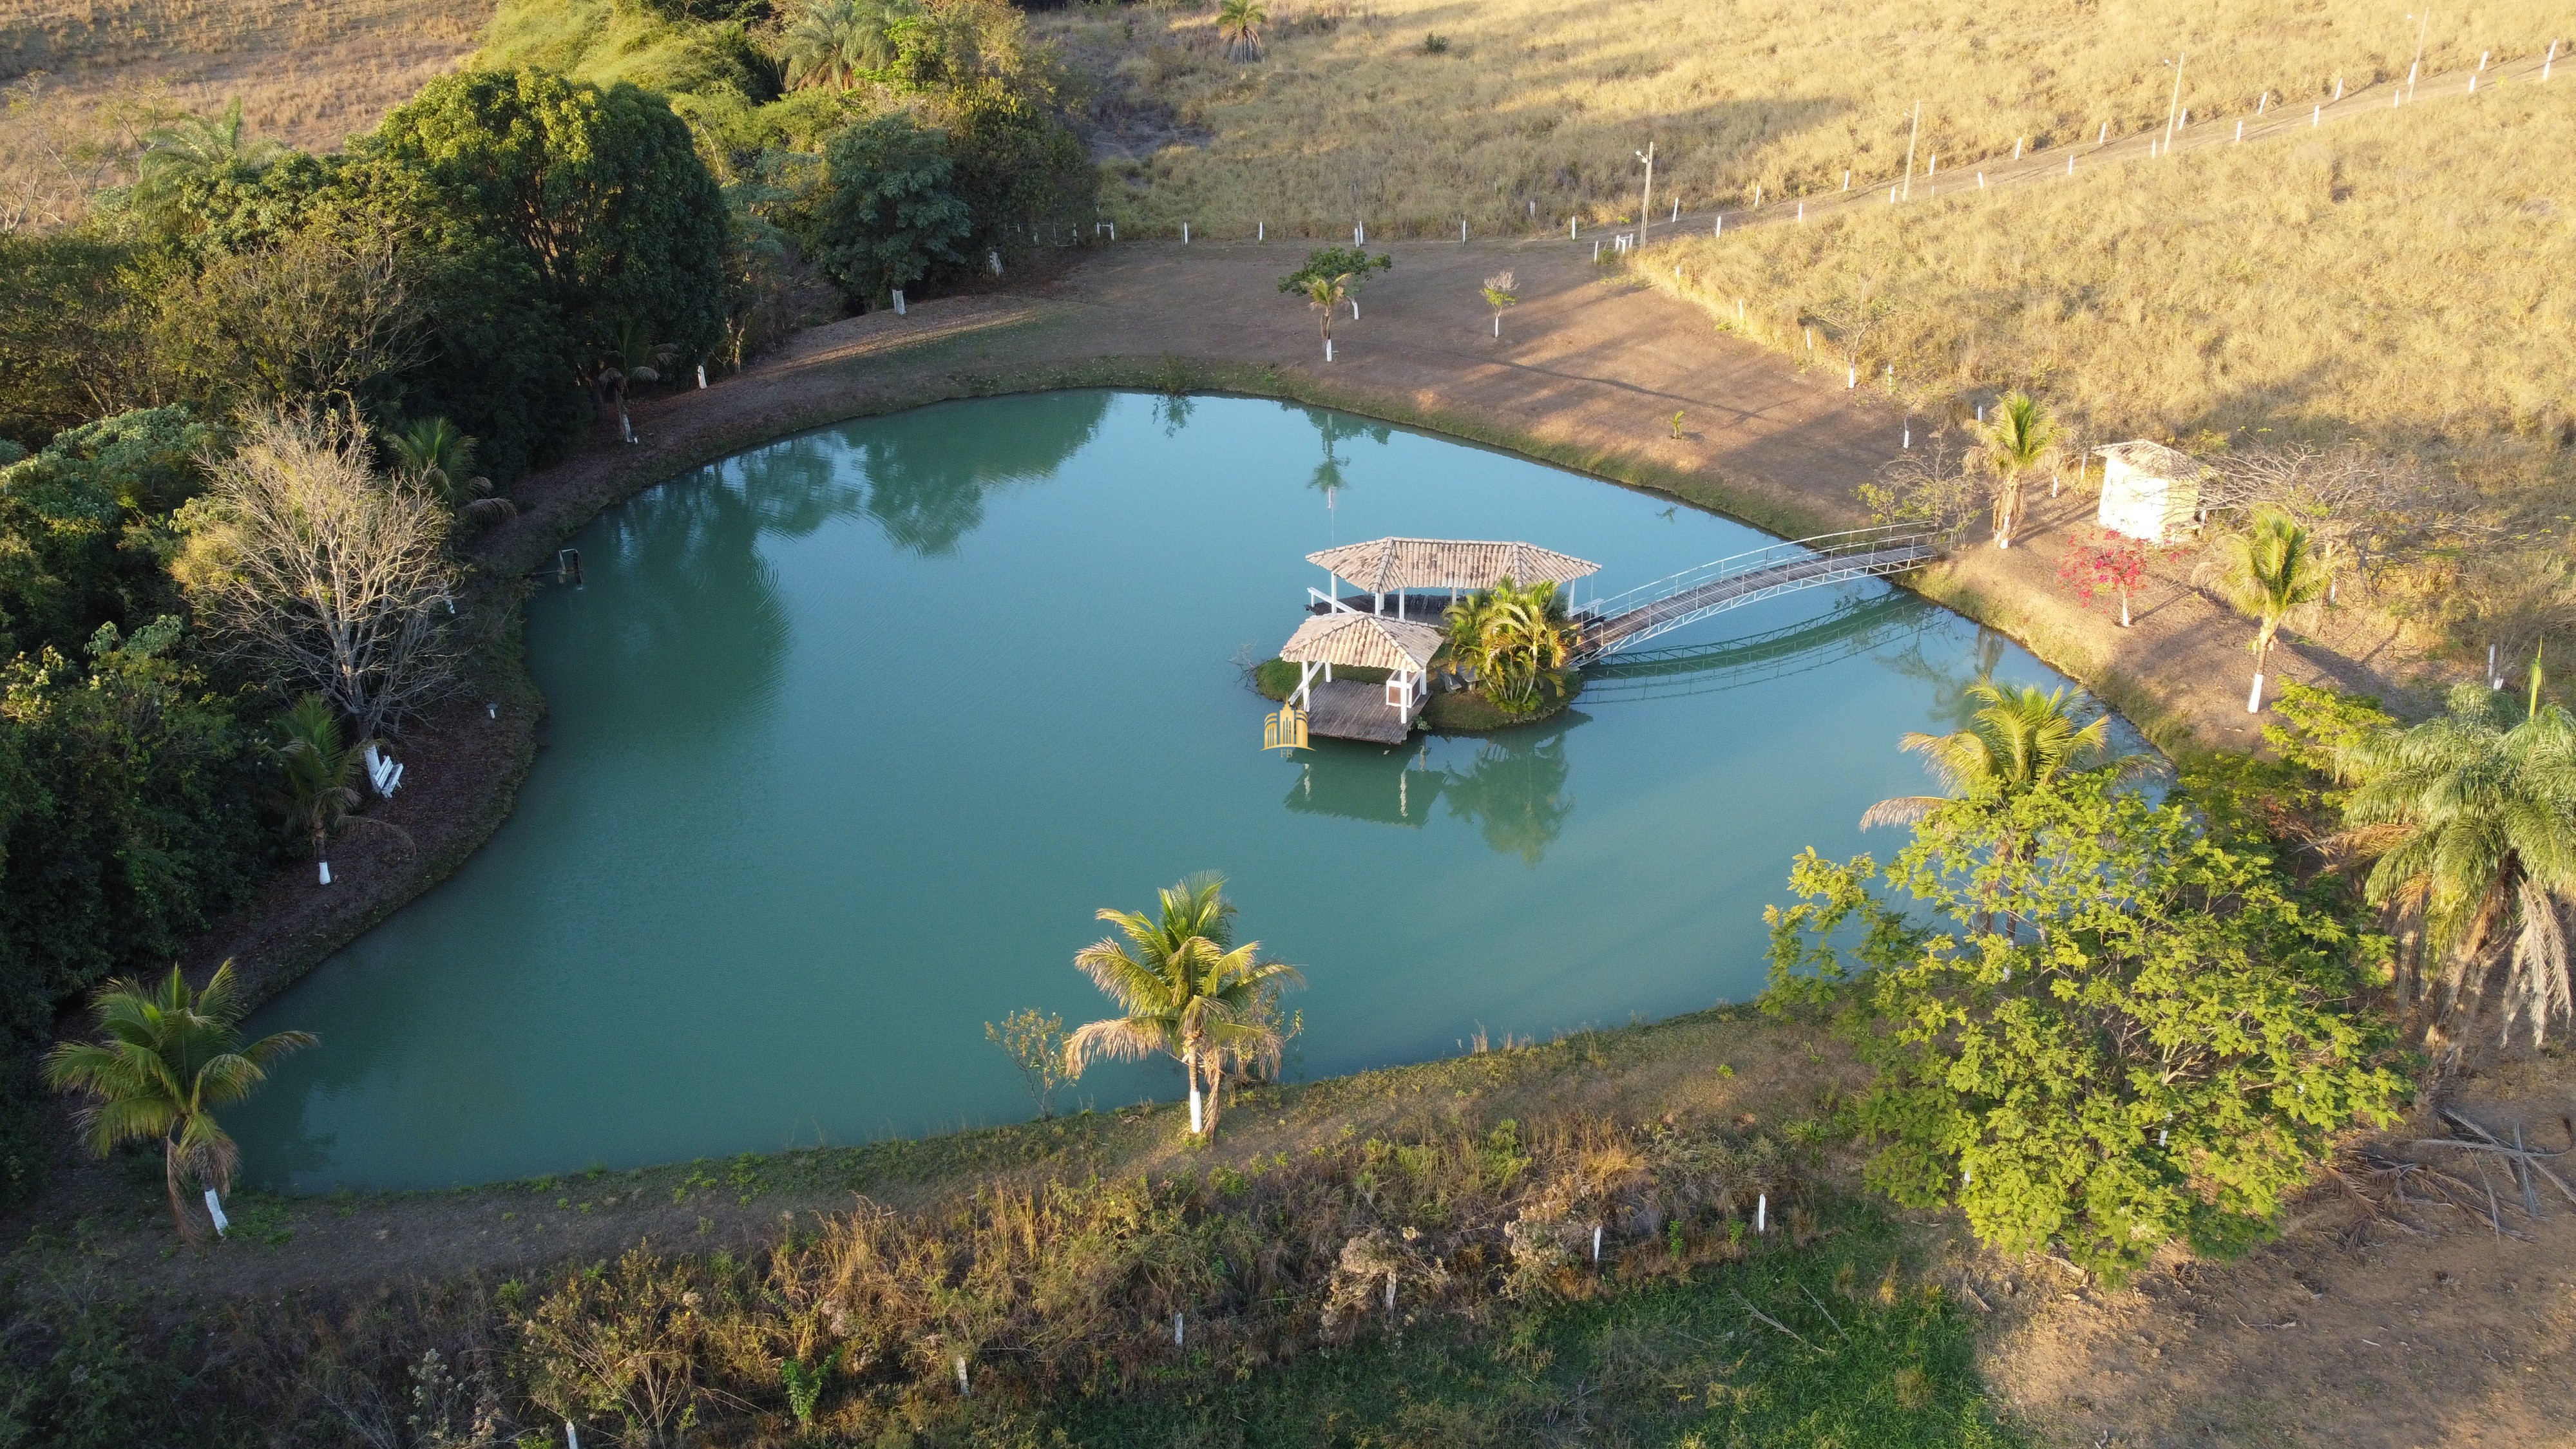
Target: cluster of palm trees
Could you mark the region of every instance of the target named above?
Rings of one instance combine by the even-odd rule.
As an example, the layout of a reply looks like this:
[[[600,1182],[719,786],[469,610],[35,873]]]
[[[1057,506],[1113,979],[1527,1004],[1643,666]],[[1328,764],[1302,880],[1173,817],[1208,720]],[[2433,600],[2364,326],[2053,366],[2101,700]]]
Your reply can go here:
[[[2384,911],[2401,946],[2394,983],[2399,1013],[2436,1049],[2454,1054],[2457,1031],[2494,1001],[2500,1007],[2502,1039],[2525,1026],[2537,1048],[2553,1025],[2576,1016],[2569,941],[2576,928],[2576,715],[2541,700],[2541,670],[2536,657],[2528,696],[2521,699],[2472,683],[2455,689],[2445,715],[2407,729],[2388,725],[2339,750],[2334,771],[2348,789],[2336,844],[2343,859],[2367,868],[2360,885],[2367,903]],[[1920,822],[1955,802],[1999,803],[2050,789],[2068,773],[2105,762],[2108,717],[2080,723],[2065,688],[2050,692],[1980,680],[1967,694],[1978,706],[1964,729],[1945,735],[1907,734],[1899,747],[1922,754],[1950,795],[1885,799],[1863,814],[1863,827]]]
[[[822,86],[847,90],[869,75],[891,69],[899,53],[904,25],[921,17],[921,7],[912,0],[809,0],[781,35],[786,79],[790,87]]]
[[[1215,1132],[1223,1082],[1277,1067],[1288,1035],[1278,1017],[1278,993],[1303,981],[1295,967],[1262,958],[1258,941],[1234,944],[1232,923],[1236,908],[1222,897],[1223,877],[1199,874],[1160,891],[1158,909],[1152,914],[1104,908],[1097,915],[1119,931],[1076,954],[1075,965],[1118,1005],[1121,1015],[1085,1024],[1067,1037],[1066,1074],[1077,1078],[1087,1063],[1103,1058],[1135,1060],[1165,1054],[1181,1064],[1189,1081],[1190,1133],[1200,1137]]]
[[[1514,715],[1534,712],[1543,704],[1545,683],[1564,666],[1577,641],[1577,630],[1568,618],[1566,602],[1552,581],[1521,585],[1506,576],[1491,589],[1473,593],[1452,603],[1446,612],[1444,652],[1451,670],[1472,680],[1495,706]]]

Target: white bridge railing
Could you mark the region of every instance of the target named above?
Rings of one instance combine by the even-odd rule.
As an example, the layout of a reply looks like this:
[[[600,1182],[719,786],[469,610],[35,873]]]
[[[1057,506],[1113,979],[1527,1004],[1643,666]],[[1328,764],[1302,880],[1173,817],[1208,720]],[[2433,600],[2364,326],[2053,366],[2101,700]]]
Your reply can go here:
[[[1937,558],[1947,550],[1945,537],[1918,524],[1890,524],[1783,542],[1723,558],[1581,606],[1571,616],[1582,632],[1573,662],[1584,664],[1724,611],[1797,590],[1905,571]]]

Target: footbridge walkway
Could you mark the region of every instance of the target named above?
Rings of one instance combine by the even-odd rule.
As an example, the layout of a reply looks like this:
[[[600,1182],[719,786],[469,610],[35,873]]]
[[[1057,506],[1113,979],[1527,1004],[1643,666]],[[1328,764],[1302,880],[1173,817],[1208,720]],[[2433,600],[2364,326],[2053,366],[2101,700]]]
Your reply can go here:
[[[1944,555],[1944,537],[1918,525],[1896,523],[1784,542],[1720,559],[1582,606],[1572,616],[1579,633],[1570,663],[1587,665],[1713,615],[1786,593],[1915,569]]]

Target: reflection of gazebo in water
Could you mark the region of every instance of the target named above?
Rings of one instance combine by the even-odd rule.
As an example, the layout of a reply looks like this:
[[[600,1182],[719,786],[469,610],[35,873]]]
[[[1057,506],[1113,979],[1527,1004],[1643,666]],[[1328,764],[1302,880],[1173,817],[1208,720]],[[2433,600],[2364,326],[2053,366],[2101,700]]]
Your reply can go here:
[[[1311,553],[1307,559],[1327,570],[1330,591],[1310,589],[1310,616],[1281,651],[1281,659],[1301,665],[1300,680],[1288,703],[1308,710],[1311,733],[1388,744],[1403,741],[1428,694],[1430,664],[1444,637],[1436,621],[1459,596],[1493,588],[1501,582],[1565,584],[1598,571],[1598,564],[1518,542],[1385,538]],[[1334,667],[1385,672],[1383,685],[1333,678]],[[1367,591],[1359,597],[1340,594],[1343,581]]]

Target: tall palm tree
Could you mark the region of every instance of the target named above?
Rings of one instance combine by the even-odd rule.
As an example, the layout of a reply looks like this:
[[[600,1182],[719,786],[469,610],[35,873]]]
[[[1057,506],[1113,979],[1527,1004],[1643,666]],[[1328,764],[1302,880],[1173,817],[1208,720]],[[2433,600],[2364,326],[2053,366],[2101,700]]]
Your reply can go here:
[[[1313,308],[1320,312],[1322,337],[1329,351],[1333,310],[1348,299],[1349,287],[1356,273],[1343,273],[1337,275],[1308,277],[1303,280],[1303,290]]]
[[[1896,797],[1876,803],[1861,817],[1861,828],[1915,823],[1957,798],[2007,799],[2047,787],[2064,772],[2091,763],[2107,749],[2108,716],[2078,725],[2066,686],[2045,694],[2036,686],[2006,687],[1987,679],[1969,687],[1966,697],[1978,705],[1964,729],[1944,736],[1912,732],[1901,737],[1900,749],[1925,755],[1928,767],[1950,795]]]
[[[413,421],[388,438],[398,473],[442,502],[454,517],[479,523],[514,517],[517,509],[508,499],[493,496],[490,479],[471,473],[477,442],[442,415]]]
[[[213,1116],[214,1108],[246,1098],[275,1059],[317,1041],[310,1032],[284,1031],[245,1045],[238,1027],[246,1010],[226,961],[201,993],[192,991],[175,966],[166,982],[153,990],[125,980],[109,981],[95,994],[93,1007],[104,1041],[59,1043],[44,1062],[44,1077],[52,1090],[85,1092],[91,1100],[79,1112],[78,1122],[92,1150],[103,1157],[123,1142],[159,1139],[164,1149],[166,1192],[174,1222],[187,1242],[199,1241],[198,1227],[182,1205],[182,1174],[226,1194],[239,1149]]]
[[[866,73],[888,70],[898,57],[901,22],[918,18],[920,8],[906,0],[810,0],[781,36],[786,80],[792,89],[816,85],[848,90]]]
[[[1077,953],[1074,964],[1117,1003],[1123,1015],[1082,1025],[1066,1041],[1068,1075],[1101,1058],[1140,1059],[1160,1052],[1180,1061],[1189,1079],[1192,1134],[1213,1133],[1225,1061],[1273,1057],[1281,1044],[1260,1007],[1264,998],[1303,980],[1294,967],[1259,959],[1259,943],[1232,944],[1234,907],[1222,897],[1223,878],[1197,875],[1159,892],[1159,911],[1151,915],[1103,908],[1097,918],[1113,923],[1126,938],[1108,937]],[[1201,1078],[1208,1082],[1203,1106]]]
[[[2260,712],[2268,653],[2288,612],[2323,595],[2330,585],[2330,570],[2312,545],[2309,531],[2288,514],[2274,507],[2257,508],[2246,530],[2219,538],[2207,568],[2214,572],[2218,591],[2229,604],[2256,619],[2258,628],[2251,647],[2257,663],[2247,705],[2248,713]]]
[[[2397,985],[2401,1007],[2432,1006],[2427,1036],[2438,1041],[2465,1001],[2472,1016],[2498,967],[2503,968],[2504,1035],[2527,1015],[2536,1048],[2552,1022],[2571,1013],[2569,921],[2576,908],[2576,717],[2532,694],[2522,719],[2514,721],[2510,698],[2474,683],[2453,690],[2446,715],[2405,730],[2382,730],[2349,746],[2338,761],[2339,773],[2354,785],[2345,805],[2346,842],[2374,862],[2365,881],[2366,898],[2392,912],[2405,942]],[[2423,969],[2427,955],[2439,960],[2440,1003]]]
[[[410,838],[400,827],[356,814],[364,798],[356,784],[368,741],[345,743],[338,714],[320,694],[308,694],[297,701],[279,721],[279,740],[274,750],[282,774],[282,788],[274,799],[290,826],[310,839],[317,864],[325,861],[329,838],[348,825],[362,824],[392,832],[409,846]],[[327,864],[321,877],[327,882]]]
[[[2025,478],[2035,469],[2049,465],[2055,456],[2057,428],[2046,407],[2027,394],[2017,391],[1998,401],[1984,421],[1970,424],[1977,442],[1974,462],[1994,479],[1994,538],[1998,548],[2008,549],[2019,524]]]
[[[1221,0],[1217,15],[1217,35],[1225,42],[1229,59],[1258,59],[1261,53],[1264,29],[1269,18],[1261,0]]]

